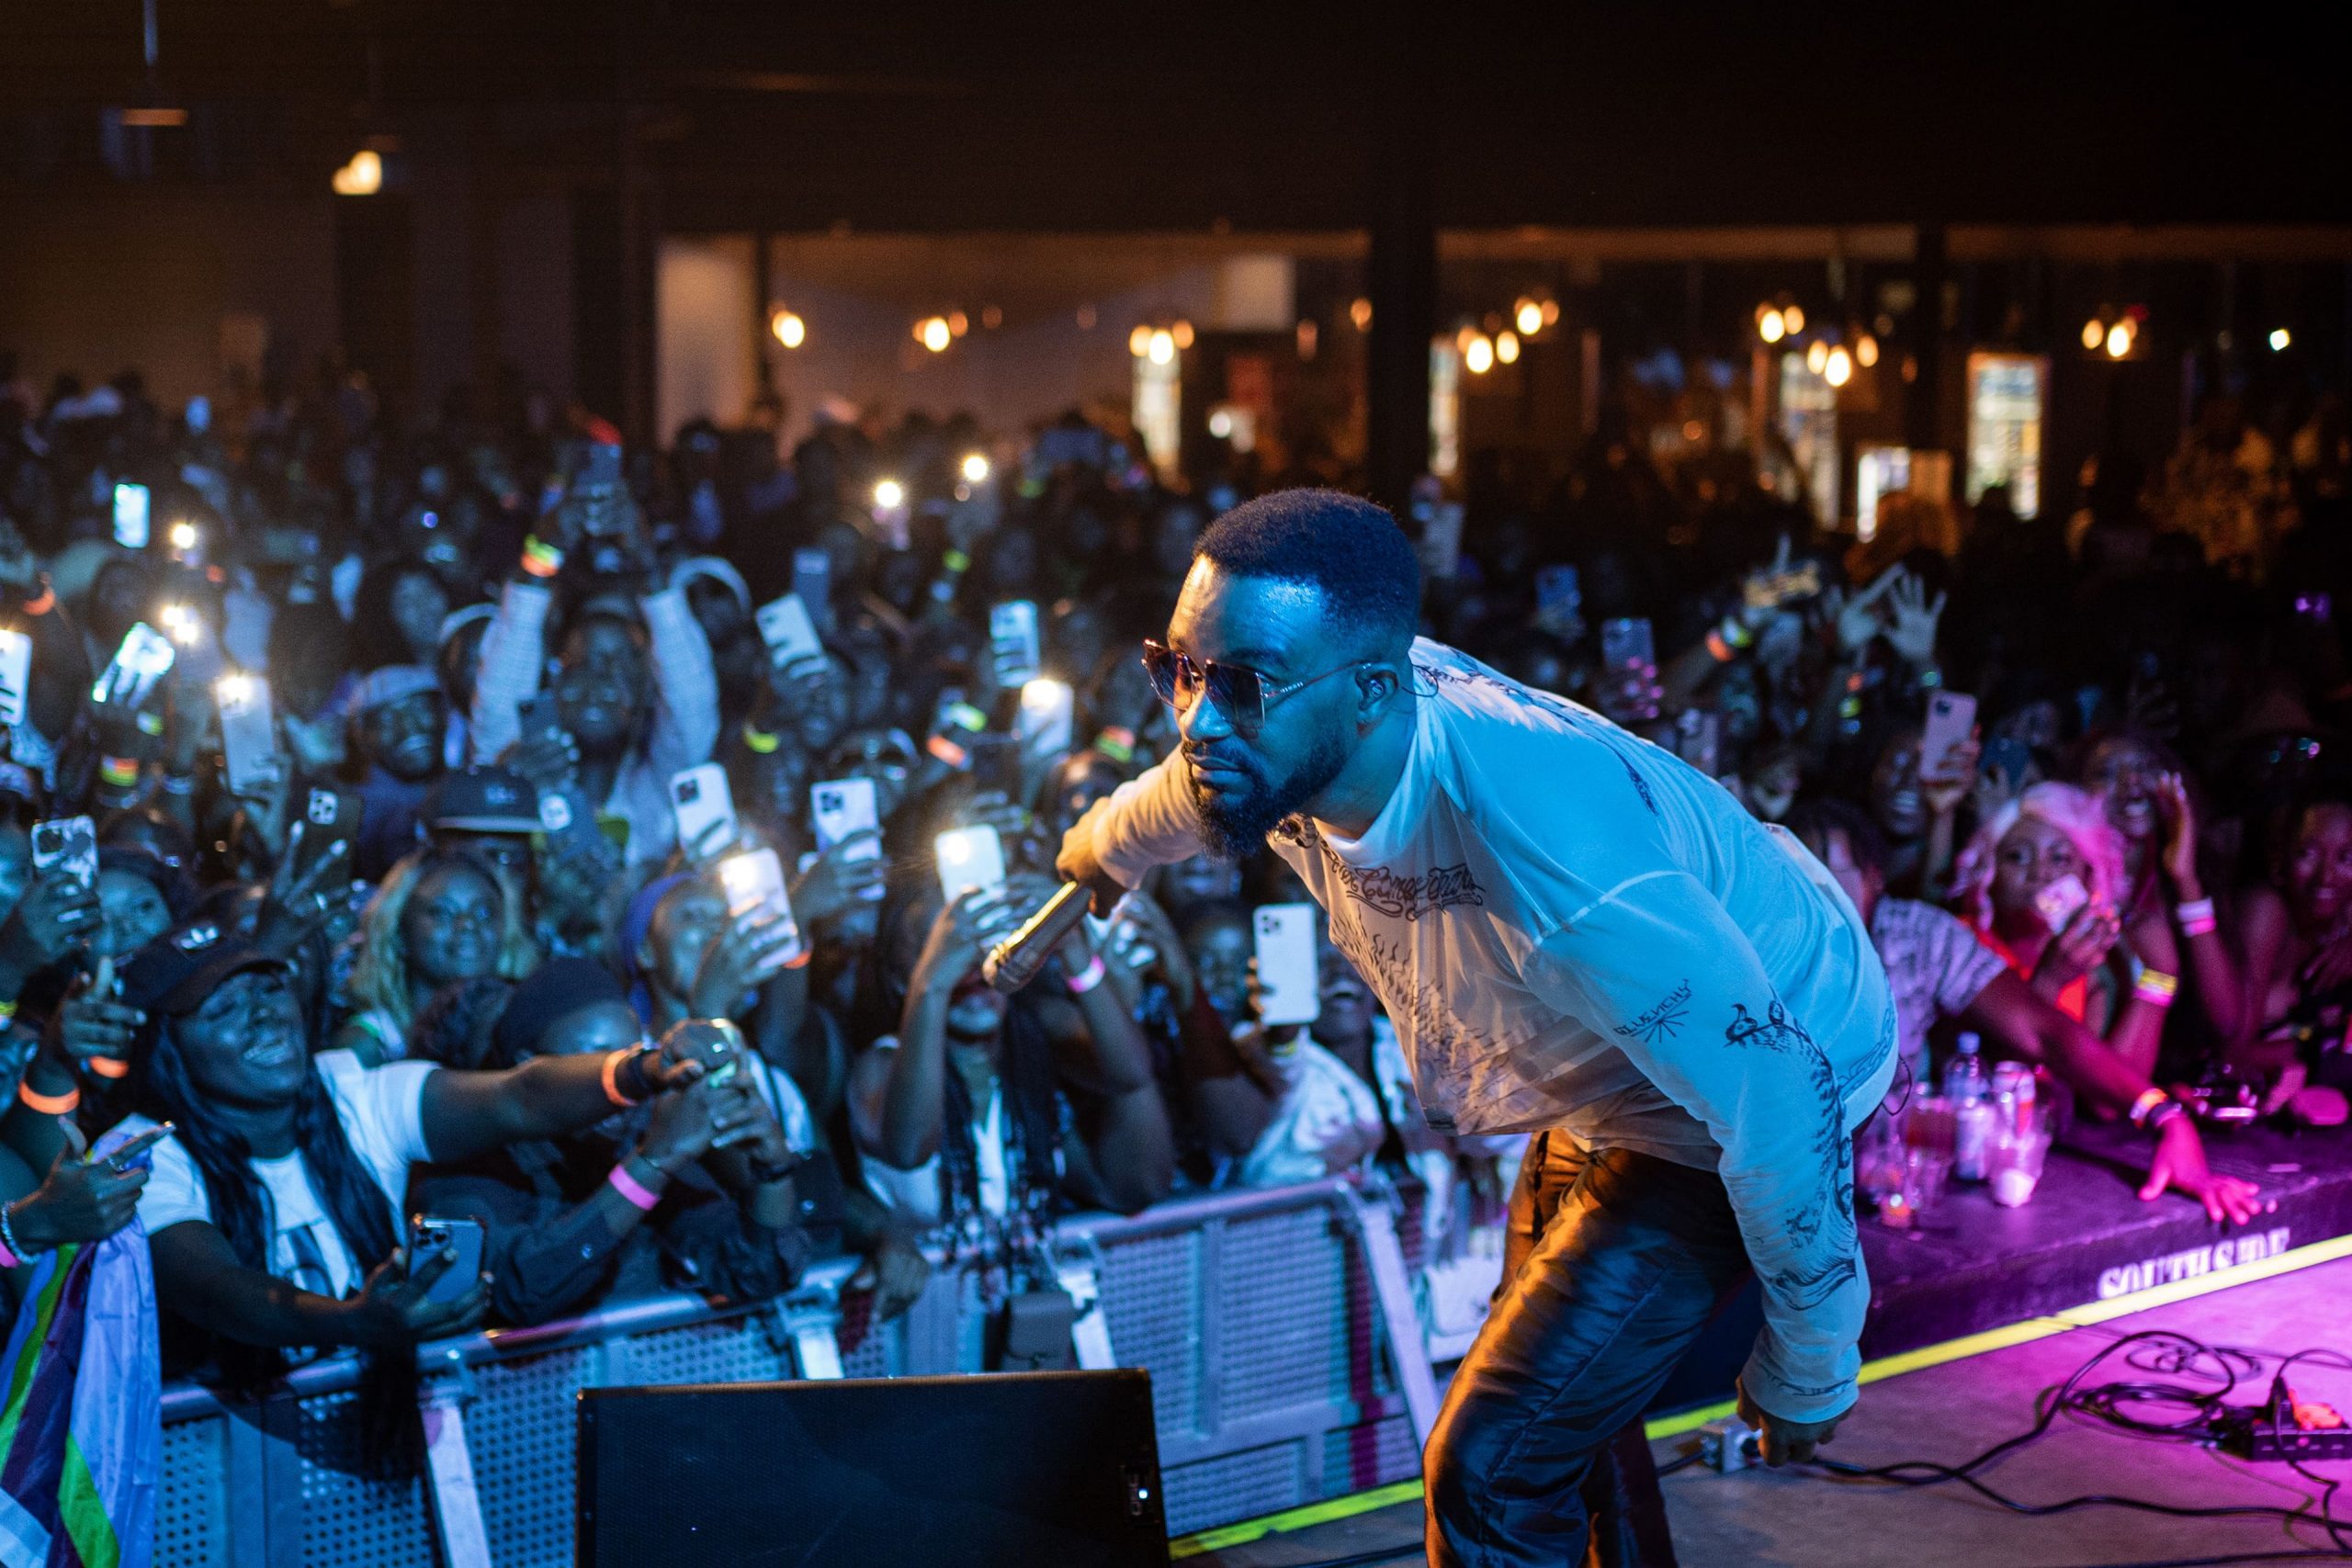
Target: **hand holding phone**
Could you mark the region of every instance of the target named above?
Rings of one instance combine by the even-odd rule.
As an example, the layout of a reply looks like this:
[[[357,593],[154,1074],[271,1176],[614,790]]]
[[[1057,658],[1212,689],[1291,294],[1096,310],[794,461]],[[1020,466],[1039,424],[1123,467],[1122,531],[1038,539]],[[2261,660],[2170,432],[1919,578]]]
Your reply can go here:
[[[779,857],[772,847],[731,856],[718,863],[718,874],[730,915],[736,919],[781,919],[791,931],[790,940],[776,945],[753,978],[762,980],[799,959],[806,950],[794,916]]]
[[[1034,602],[1023,600],[997,604],[989,612],[989,633],[995,672],[1000,686],[1016,689],[1037,678],[1042,668],[1042,649],[1037,605]]]
[[[0,627],[0,726],[13,726],[22,721],[28,685],[31,642],[27,633]]]
[[[731,846],[739,836],[739,825],[725,769],[715,761],[685,769],[671,777],[670,792],[679,846],[692,861],[704,862]]]
[[[271,687],[266,675],[238,673],[223,676],[213,684],[220,719],[225,779],[231,793],[244,797],[264,793],[284,775],[285,763],[277,747]]]
[[[2041,888],[2034,896],[2033,901],[2037,911],[2053,936],[2062,934],[2073,919],[2090,900],[2090,894],[2077,874],[2068,873]]]
[[[935,861],[944,893],[951,903],[967,890],[993,893],[1003,887],[1006,878],[1006,865],[1001,839],[996,828],[983,824],[951,829],[938,834],[934,840]]]
[[[1939,773],[1952,750],[1973,739],[1978,705],[1975,696],[1957,692],[1939,691],[1930,695],[1922,738],[1919,762],[1922,774]]]
[[[420,1215],[413,1217],[409,1257],[411,1278],[427,1280],[423,1300],[429,1304],[447,1306],[462,1299],[479,1284],[482,1269],[485,1229],[477,1220],[442,1219]]]

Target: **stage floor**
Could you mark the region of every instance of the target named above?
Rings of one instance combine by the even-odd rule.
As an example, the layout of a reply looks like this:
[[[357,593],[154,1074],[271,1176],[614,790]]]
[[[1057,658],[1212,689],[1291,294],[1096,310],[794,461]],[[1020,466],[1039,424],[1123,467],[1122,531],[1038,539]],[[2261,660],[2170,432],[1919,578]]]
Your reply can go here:
[[[2292,1529],[2275,1519],[2178,1519],[2105,1506],[2037,1519],[2015,1516],[1954,1484],[1921,1489],[1830,1479],[1814,1472],[1758,1470],[1724,1476],[1693,1466],[1664,1483],[1681,1563],[1690,1568],[1737,1563],[1762,1568],[2075,1568],[2320,1547],[2326,1538],[2315,1523]],[[2352,1351],[2352,1261],[2346,1258],[1872,1382],[1830,1451],[1847,1462],[1872,1465],[1916,1458],[1955,1463],[2031,1425],[2038,1401],[2107,1342],[2143,1328],[2173,1328],[2209,1342],[2277,1353],[2325,1345]],[[1981,1474],[1993,1488],[2030,1504],[2103,1491],[2190,1506],[2259,1503],[2297,1507],[2321,1490],[2282,1465],[2255,1465],[2211,1451],[2064,1420],[2046,1437]],[[1189,1559],[1227,1568],[1290,1568],[1347,1557],[1362,1568],[1419,1563],[1419,1504],[1412,1501]],[[2352,1411],[2352,1372],[2304,1365],[2293,1376],[2299,1390]],[[2338,1518],[2352,1518],[2352,1462],[2311,1467],[2348,1485],[2335,1501]],[[2091,1376],[2094,1382],[2137,1376],[2116,1357]],[[1692,1439],[1676,1436],[1655,1444],[1662,1462],[1683,1451]],[[2235,1398],[2256,1399],[2268,1385],[2268,1368]]]

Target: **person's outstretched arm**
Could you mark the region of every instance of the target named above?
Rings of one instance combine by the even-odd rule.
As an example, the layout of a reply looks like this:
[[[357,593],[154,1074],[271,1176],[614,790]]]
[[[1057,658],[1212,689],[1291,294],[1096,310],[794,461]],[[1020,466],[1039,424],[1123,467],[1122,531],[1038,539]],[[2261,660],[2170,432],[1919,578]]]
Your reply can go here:
[[[1153,866],[1183,861],[1200,852],[1204,844],[1182,757],[1172,754],[1092,807],[1066,834],[1056,867],[1065,880],[1086,882],[1096,888],[1097,913],[1104,912],[1116,889],[1134,889]]]

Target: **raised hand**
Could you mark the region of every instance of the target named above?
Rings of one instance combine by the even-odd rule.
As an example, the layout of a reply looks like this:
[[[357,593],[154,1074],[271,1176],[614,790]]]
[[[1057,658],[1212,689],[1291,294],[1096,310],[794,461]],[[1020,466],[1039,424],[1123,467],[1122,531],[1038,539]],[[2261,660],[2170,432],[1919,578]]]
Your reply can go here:
[[[1916,667],[1934,663],[1938,628],[1949,597],[1939,591],[1929,603],[1923,581],[1907,570],[1898,569],[1886,576],[1894,581],[1888,600],[1889,623],[1883,635],[1900,658]]]

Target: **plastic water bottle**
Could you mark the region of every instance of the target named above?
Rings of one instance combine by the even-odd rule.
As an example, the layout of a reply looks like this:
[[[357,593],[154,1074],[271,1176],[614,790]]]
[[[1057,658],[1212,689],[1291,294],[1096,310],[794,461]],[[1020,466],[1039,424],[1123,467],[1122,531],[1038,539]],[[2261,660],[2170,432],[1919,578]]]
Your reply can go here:
[[[1945,1073],[1944,1091],[1954,1116],[1953,1177],[1960,1180],[1979,1181],[1986,1179],[1989,1149],[1996,1133],[1997,1114],[1989,1099],[1987,1079],[1980,1056],[1981,1040],[1973,1033],[1962,1033],[1957,1041],[1957,1053]]]
[[[1963,1032],[1958,1036],[1956,1055],[1947,1066],[1943,1079],[1943,1095],[1957,1112],[1961,1107],[1983,1098],[1986,1092],[1987,1079],[1980,1055],[1981,1039],[1976,1033]]]

